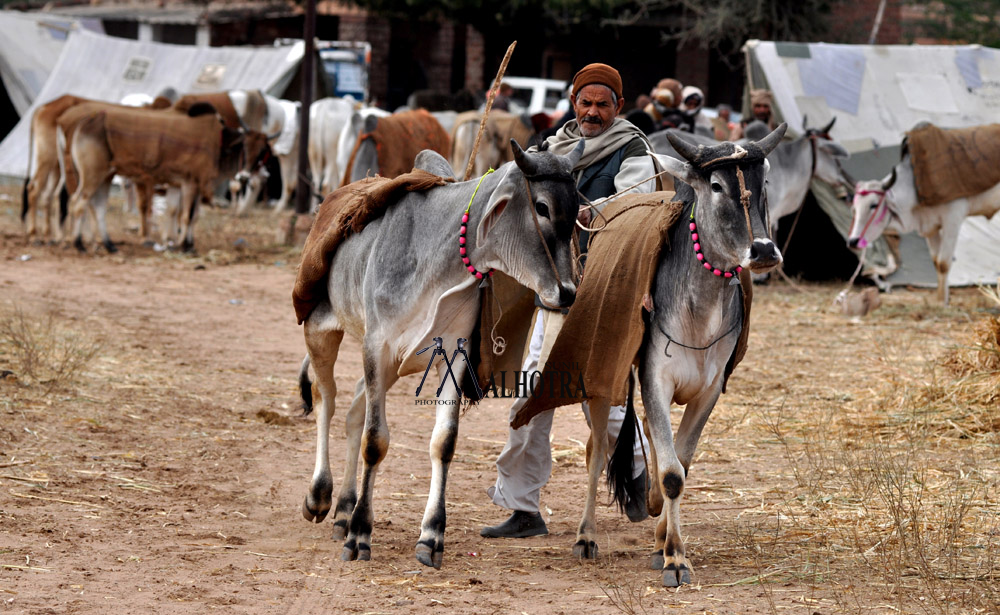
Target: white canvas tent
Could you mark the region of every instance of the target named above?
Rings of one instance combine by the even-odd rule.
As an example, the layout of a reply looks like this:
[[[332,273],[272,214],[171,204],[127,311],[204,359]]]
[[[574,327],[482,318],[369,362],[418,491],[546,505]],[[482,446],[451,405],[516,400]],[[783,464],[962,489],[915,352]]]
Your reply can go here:
[[[848,149],[852,157],[842,166],[857,179],[884,178],[898,161],[904,133],[923,120],[948,129],[1000,122],[1000,50],[978,46],[881,46],[814,43],[781,43],[753,40],[745,45],[749,87],[771,89],[778,116],[789,124],[789,133],[801,135],[804,116],[811,126],[824,125],[835,116],[837,120],[831,134]],[[989,221],[982,217],[969,218],[963,225],[948,282],[953,286],[996,282],[1000,274],[1000,215]],[[936,275],[923,238],[905,234],[900,247],[902,264],[889,279],[892,283],[936,286]],[[843,236],[849,232],[849,210],[827,190],[814,190],[818,201]],[[885,262],[885,246],[867,259]]]
[[[0,78],[15,109],[21,117],[41,91],[49,75],[57,62],[70,31],[85,28],[103,34],[103,30],[98,20],[82,20],[43,13],[26,13],[10,11],[0,11]]]
[[[155,96],[169,87],[182,94],[237,89],[259,89],[280,97],[294,78],[304,50],[302,42],[289,47],[260,48],[242,47],[204,47],[145,42],[106,36],[82,30],[70,31],[61,54],[46,82],[15,128],[0,144],[0,175],[24,178],[27,172],[30,119],[36,106],[65,94],[72,94],[104,101],[119,102],[125,95],[139,93]]]

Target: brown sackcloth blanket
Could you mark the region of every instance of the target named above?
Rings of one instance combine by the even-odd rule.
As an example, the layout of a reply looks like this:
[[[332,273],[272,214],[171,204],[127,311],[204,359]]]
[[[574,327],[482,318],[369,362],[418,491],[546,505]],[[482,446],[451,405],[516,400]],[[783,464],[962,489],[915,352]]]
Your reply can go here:
[[[190,94],[180,97],[174,104],[174,109],[185,113],[196,103],[203,102],[211,104],[219,114],[226,126],[232,130],[239,130],[241,127],[240,119],[227,92],[216,92],[216,93],[196,94]]]
[[[623,405],[626,399],[629,371],[637,358],[645,333],[642,302],[645,294],[651,294],[661,249],[669,249],[670,230],[679,219],[683,204],[671,201],[673,192],[655,192],[650,194],[628,194],[617,198],[602,212],[608,221],[606,227],[596,234],[590,245],[585,271],[575,299],[549,355],[547,365],[563,373],[570,372],[572,397],[549,396],[547,387],[540,387],[517,414],[511,425],[516,428],[524,425],[539,412],[582,401],[583,396],[576,386],[582,374],[587,399],[610,398],[612,405]],[[726,368],[726,379],[745,352],[752,292],[750,276],[745,271],[740,280],[744,289],[744,323],[737,347]],[[547,381],[543,370],[543,382]]]
[[[407,172],[412,168],[417,154],[424,149],[434,150],[446,158],[450,158],[450,137],[438,121],[425,109],[397,113],[390,116],[378,118],[375,131],[360,134],[350,157],[344,176],[344,185],[350,181],[356,154],[363,141],[370,136],[375,142],[379,167],[379,175],[392,178]]]
[[[907,142],[911,157],[919,205],[932,206],[981,193],[1000,182],[1000,123],[959,129],[943,129],[925,123],[907,133]]]
[[[368,178],[339,188],[328,195],[321,204],[303,249],[301,262],[293,290],[292,299],[298,323],[302,324],[316,306],[327,298],[327,276],[332,257],[340,243],[353,233],[360,233],[369,222],[383,214],[387,209],[407,192],[422,191],[454,181],[419,169],[391,179],[379,176]]]

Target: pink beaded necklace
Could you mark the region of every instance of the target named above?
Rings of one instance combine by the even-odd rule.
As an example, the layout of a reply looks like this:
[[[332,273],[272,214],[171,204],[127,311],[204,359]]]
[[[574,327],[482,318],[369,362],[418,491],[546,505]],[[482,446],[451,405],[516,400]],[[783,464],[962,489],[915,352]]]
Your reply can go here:
[[[475,276],[478,279],[482,279],[485,275],[492,277],[494,270],[492,269],[485,273],[477,271],[475,267],[471,265],[470,259],[467,253],[466,241],[467,225],[469,218],[469,212],[479,188],[486,176],[494,172],[494,169],[490,168],[480,179],[464,212],[461,221],[459,240],[459,251],[463,262],[470,274]]]
[[[690,215],[690,220],[689,227],[697,260],[703,263],[704,268],[710,271],[716,276],[728,278],[736,277],[743,269],[740,265],[730,271],[724,271],[712,266],[706,259],[701,250],[701,245],[699,241],[699,236],[694,218],[695,204]]]

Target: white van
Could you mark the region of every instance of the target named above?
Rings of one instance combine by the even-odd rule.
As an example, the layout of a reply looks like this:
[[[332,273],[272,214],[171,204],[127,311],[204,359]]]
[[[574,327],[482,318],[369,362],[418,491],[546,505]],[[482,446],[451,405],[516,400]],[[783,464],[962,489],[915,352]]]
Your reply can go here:
[[[542,112],[550,114],[554,113],[560,100],[566,97],[567,82],[558,80],[522,77],[503,77],[502,82],[511,86],[514,90],[511,98],[518,108],[522,108],[528,113],[532,114]],[[513,112],[515,104],[510,108]]]

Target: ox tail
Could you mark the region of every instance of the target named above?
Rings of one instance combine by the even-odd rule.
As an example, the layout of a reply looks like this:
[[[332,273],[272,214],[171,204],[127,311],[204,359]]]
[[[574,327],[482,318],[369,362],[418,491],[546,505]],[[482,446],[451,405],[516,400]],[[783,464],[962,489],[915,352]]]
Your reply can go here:
[[[26,220],[29,208],[28,192],[28,188],[30,181],[30,176],[25,179],[23,186],[22,193],[22,202],[21,219],[23,223]]]
[[[60,190],[59,197],[59,220],[60,226],[64,224],[68,214],[69,193],[64,182]]]
[[[26,220],[29,208],[28,192],[28,188],[31,178],[32,164],[34,156],[34,117],[39,112],[36,110],[32,117],[31,123],[29,126],[29,132],[28,163],[25,180],[22,192],[22,204],[21,219],[23,223]]]
[[[633,469],[633,452],[635,443],[637,422],[634,401],[635,378],[634,373],[630,370],[625,414],[615,447],[608,464],[607,473],[608,487],[614,501],[620,510],[624,512],[626,504],[629,500],[645,499],[645,494],[640,492],[632,479]]]
[[[303,401],[303,406],[304,416],[310,414],[313,409],[312,383],[309,378],[308,371],[310,363],[310,358],[308,353],[303,360],[299,372],[299,383],[300,395]]]

